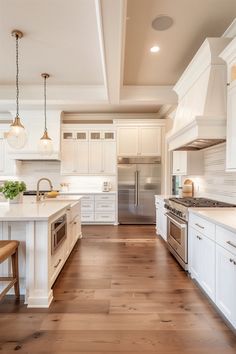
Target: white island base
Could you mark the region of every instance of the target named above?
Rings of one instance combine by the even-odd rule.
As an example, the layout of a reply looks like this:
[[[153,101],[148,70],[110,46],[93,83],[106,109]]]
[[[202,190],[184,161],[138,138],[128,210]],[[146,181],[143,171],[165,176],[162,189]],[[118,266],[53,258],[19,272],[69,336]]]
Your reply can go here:
[[[81,231],[80,212],[80,196],[72,202],[67,201],[32,203],[25,203],[12,206],[2,204],[0,207],[0,240],[20,240],[19,254],[20,293],[25,295],[25,304],[31,308],[48,308],[53,298],[53,293],[52,286],[71,252],[77,240],[82,237]],[[67,237],[56,250],[52,255],[51,228],[51,223],[66,213],[67,219]],[[0,276],[9,276],[11,273],[11,264],[9,259],[0,265]],[[24,215],[29,208],[30,212],[29,216]]]

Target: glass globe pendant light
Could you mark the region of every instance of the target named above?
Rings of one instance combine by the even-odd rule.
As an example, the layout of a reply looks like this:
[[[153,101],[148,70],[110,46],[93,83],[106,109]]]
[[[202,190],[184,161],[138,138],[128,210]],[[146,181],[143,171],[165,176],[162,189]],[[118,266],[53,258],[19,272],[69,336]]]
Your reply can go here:
[[[46,81],[48,77],[49,79],[49,74],[45,73],[41,74],[44,80],[44,131],[43,135],[40,140],[39,145],[40,154],[41,153],[44,155],[51,155],[53,152],[53,145],[52,140],[49,136],[47,130],[47,124],[46,105]]]
[[[16,116],[13,122],[10,126],[9,132],[7,134],[7,141],[10,146],[11,147],[15,149],[21,149],[25,146],[27,139],[27,137],[25,129],[22,123],[21,122],[19,115],[19,63],[18,44],[18,40],[23,37],[23,33],[21,31],[15,30],[13,31],[12,32],[12,36],[15,37],[16,41]]]

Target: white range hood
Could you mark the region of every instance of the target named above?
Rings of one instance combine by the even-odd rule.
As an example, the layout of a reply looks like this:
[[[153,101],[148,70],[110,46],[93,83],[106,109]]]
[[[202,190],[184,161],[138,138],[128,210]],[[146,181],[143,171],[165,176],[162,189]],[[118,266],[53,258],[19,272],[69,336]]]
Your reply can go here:
[[[226,38],[207,38],[202,45],[184,72],[174,88],[179,97],[179,101],[174,120],[172,129],[167,138],[169,146],[169,150],[198,150],[224,142],[226,138],[226,134],[227,80],[226,63],[218,56],[232,39]]]
[[[47,111],[47,124],[49,136],[52,138],[53,144],[53,153],[50,155],[44,155],[39,152],[39,141],[43,133],[44,129],[44,120],[43,111],[21,111],[20,116],[23,123],[27,132],[27,141],[26,146],[22,149],[18,150],[9,148],[9,158],[16,160],[35,160],[33,161],[42,160],[56,160],[56,161],[60,160],[60,149],[61,111]],[[14,112],[12,112],[12,116],[14,116]]]

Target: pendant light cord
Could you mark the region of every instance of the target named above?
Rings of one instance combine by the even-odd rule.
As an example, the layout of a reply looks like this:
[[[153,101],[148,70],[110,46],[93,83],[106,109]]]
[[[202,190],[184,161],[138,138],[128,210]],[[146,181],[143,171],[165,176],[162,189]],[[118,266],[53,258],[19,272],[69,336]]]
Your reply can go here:
[[[44,114],[45,122],[45,126],[44,128],[46,132],[47,130],[47,124],[46,109],[46,74],[44,77]]]
[[[19,38],[17,34],[16,35],[16,116],[18,119],[19,115],[19,55],[18,40]]]

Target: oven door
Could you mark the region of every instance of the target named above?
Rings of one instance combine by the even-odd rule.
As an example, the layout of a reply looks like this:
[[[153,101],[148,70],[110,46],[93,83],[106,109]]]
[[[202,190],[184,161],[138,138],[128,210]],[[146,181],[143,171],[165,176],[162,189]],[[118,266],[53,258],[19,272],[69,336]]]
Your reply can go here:
[[[167,219],[167,241],[168,243],[181,259],[187,264],[188,260],[187,253],[187,223],[181,219],[170,213],[166,213]]]
[[[51,236],[52,240],[51,245],[52,243],[51,252],[53,254],[63,241],[66,239],[67,235],[67,222],[66,215],[63,215],[63,216],[55,221],[52,225],[52,232]]]

